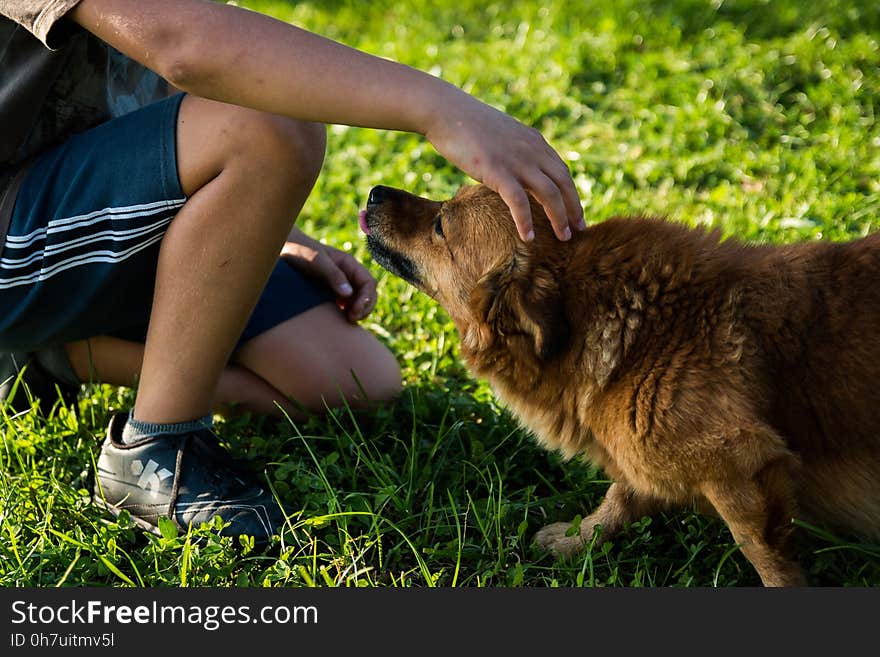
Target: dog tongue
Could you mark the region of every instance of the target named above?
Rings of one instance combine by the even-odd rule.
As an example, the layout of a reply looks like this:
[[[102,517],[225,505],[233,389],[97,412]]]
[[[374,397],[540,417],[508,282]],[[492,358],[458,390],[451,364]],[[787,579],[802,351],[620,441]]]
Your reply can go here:
[[[369,235],[370,231],[368,224],[366,220],[366,210],[360,210],[358,216],[358,220],[360,228],[364,234]]]

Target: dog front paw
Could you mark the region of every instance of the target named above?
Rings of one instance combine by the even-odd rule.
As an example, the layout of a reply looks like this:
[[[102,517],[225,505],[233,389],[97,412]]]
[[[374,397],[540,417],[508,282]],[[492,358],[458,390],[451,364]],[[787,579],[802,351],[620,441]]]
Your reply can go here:
[[[570,557],[584,550],[587,541],[592,535],[592,529],[588,531],[589,537],[585,538],[584,533],[585,528],[582,524],[578,531],[573,531],[573,522],[557,522],[544,527],[535,534],[533,541],[541,548],[557,557]]]

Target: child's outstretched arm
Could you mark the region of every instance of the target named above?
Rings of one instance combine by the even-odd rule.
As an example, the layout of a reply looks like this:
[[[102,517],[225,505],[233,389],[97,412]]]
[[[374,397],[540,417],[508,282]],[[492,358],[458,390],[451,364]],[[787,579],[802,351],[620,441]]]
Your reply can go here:
[[[255,12],[202,0],[84,0],[70,13],[73,20],[120,51],[153,70],[184,91],[207,98],[304,120],[413,132],[425,135],[443,156],[466,173],[498,192],[509,206],[521,236],[528,240],[532,225],[526,190],[530,191],[544,207],[559,239],[567,239],[571,230],[583,227],[583,212],[567,166],[537,131],[481,102],[452,85],[413,68],[376,57]]]

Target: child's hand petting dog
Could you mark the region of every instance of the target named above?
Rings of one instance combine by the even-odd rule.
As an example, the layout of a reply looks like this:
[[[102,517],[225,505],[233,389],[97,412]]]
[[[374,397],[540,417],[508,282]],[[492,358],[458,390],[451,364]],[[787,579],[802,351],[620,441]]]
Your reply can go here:
[[[534,238],[534,228],[528,192],[532,194],[543,208],[557,238],[564,241],[571,238],[573,230],[581,231],[586,228],[578,194],[567,166],[537,130],[526,126],[515,119],[454,89],[451,100],[436,112],[426,136],[443,156],[459,168],[500,195],[509,209],[520,238],[527,242]]]

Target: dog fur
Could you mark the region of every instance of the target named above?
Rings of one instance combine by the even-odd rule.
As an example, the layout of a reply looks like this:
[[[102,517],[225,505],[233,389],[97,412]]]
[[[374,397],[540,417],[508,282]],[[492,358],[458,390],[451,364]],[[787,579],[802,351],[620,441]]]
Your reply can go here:
[[[875,540],[880,538],[880,233],[846,243],[814,242],[781,246],[755,246],[673,222],[650,218],[613,218],[594,225],[567,242],[556,241],[542,208],[532,201],[536,238],[522,243],[505,204],[495,193],[480,185],[462,188],[453,199],[439,203],[386,187],[374,188],[365,218],[368,248],[377,262],[430,295],[446,309],[460,334],[462,355],[472,374],[485,379],[544,447],[599,464],[614,481],[601,504],[570,534],[571,523],[553,523],[536,533],[537,544],[559,556],[581,551],[599,524],[605,539],[629,523],[667,507],[691,503],[722,518],[765,585],[788,586],[806,583],[791,547],[794,517]]]

